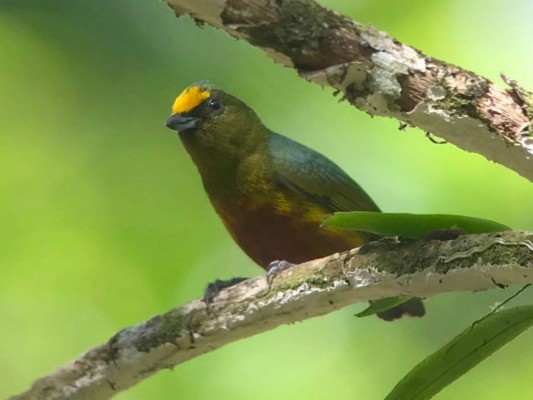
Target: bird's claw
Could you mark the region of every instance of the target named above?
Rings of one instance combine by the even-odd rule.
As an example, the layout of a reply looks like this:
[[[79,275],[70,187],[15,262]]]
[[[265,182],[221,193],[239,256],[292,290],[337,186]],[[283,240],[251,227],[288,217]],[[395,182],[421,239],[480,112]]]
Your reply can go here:
[[[226,280],[222,280],[218,279],[213,282],[209,283],[206,288],[202,300],[207,304],[212,303],[216,297],[217,297],[221,290],[228,288],[237,284],[247,279],[243,277],[236,277]]]
[[[275,260],[270,263],[268,267],[267,272],[266,279],[269,287],[270,287],[275,277],[281,272],[290,268],[296,265],[285,260]]]

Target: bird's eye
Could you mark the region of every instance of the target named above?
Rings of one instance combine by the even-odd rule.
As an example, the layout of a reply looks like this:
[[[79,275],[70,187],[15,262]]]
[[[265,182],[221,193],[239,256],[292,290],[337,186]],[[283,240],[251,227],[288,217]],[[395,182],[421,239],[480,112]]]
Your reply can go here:
[[[209,107],[212,111],[219,112],[221,111],[223,107],[221,102],[216,98],[211,98],[210,100],[209,98],[208,105]]]

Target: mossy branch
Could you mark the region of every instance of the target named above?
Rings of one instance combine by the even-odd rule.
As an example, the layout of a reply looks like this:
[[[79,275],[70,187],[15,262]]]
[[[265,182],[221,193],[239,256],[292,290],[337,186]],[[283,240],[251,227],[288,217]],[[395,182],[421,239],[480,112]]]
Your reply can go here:
[[[117,333],[106,343],[96,347],[47,376],[37,380],[27,392],[14,396],[12,400],[95,399],[107,399],[145,379],[162,369],[168,369],[234,341],[272,329],[280,325],[319,316],[358,302],[394,296],[415,296],[426,298],[447,292],[476,291],[498,288],[513,284],[533,283],[533,232],[510,231],[494,234],[466,235],[451,241],[400,241],[387,238],[358,249],[302,264],[280,273],[269,288],[264,277],[252,278],[222,292],[208,308],[201,300],[192,302]]]
[[[427,56],[415,49],[398,41],[368,25],[362,25],[325,8],[310,0],[166,0],[177,16],[189,14],[200,24],[206,23],[223,30],[235,38],[243,39],[262,50],[278,63],[295,69],[302,78],[323,86],[328,86],[343,94],[344,98],[356,107],[372,115],[388,116],[436,135],[465,150],[478,153],[504,166],[533,181],[532,95],[512,80],[504,78],[508,88],[502,89],[487,79],[461,68]]]

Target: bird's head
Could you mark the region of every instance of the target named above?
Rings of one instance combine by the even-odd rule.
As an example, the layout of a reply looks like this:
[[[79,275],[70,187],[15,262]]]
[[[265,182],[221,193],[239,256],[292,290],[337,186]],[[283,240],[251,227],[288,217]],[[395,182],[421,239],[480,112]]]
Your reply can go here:
[[[176,99],[172,108],[172,113],[166,122],[167,127],[178,132],[182,142],[198,168],[204,180],[211,176],[215,180],[220,180],[220,174],[231,175],[242,160],[256,152],[266,144],[269,132],[264,126],[255,112],[242,101],[204,82],[194,84],[185,89]]]
[[[228,147],[240,146],[249,140],[256,125],[261,123],[255,112],[242,101],[206,83],[202,82],[193,84],[185,89],[176,99],[172,107],[172,113],[166,122],[167,127],[178,132],[183,140],[191,140],[205,146]]]

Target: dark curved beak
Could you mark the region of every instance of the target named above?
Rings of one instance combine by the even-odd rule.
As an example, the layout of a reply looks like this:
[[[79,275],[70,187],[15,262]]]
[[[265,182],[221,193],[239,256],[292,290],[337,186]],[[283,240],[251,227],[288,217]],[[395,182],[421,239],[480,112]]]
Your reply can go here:
[[[178,132],[181,132],[185,130],[195,128],[200,120],[199,118],[184,116],[178,113],[170,116],[164,125],[169,128]]]

